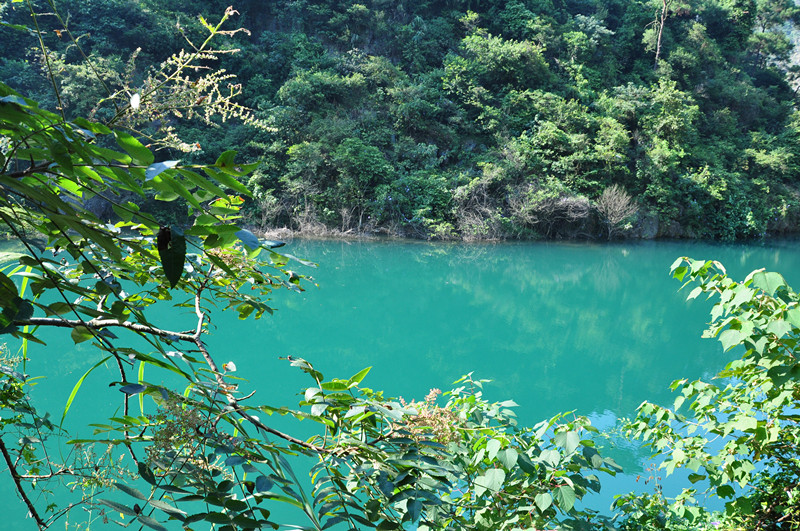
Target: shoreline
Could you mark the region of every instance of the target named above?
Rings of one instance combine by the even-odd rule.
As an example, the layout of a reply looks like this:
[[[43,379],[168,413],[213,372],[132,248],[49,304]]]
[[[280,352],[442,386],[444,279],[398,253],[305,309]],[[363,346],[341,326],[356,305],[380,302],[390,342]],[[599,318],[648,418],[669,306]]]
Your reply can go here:
[[[474,244],[493,243],[577,243],[581,242],[599,244],[629,242],[647,242],[670,241],[702,242],[720,244],[753,244],[784,240],[800,239],[800,231],[788,231],[777,234],[767,234],[759,238],[740,239],[729,241],[670,235],[663,235],[652,237],[633,236],[612,238],[614,239],[585,237],[575,238],[516,238],[512,237],[500,238],[417,238],[399,233],[392,233],[387,230],[368,232],[343,231],[334,229],[299,230],[281,227],[263,229],[250,225],[243,226],[261,239],[278,240],[290,243],[295,240],[327,241],[388,241],[442,243]]]

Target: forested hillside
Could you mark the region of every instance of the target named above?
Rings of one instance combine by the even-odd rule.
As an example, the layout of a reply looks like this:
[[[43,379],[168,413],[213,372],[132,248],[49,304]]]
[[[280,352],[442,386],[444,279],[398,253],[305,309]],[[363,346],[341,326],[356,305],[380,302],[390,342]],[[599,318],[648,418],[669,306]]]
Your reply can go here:
[[[248,205],[252,224],[314,231],[324,227],[345,231],[390,233],[425,238],[604,238],[618,235],[738,239],[797,230],[800,214],[798,167],[800,125],[790,59],[793,50],[788,36],[800,12],[791,0],[620,0],[404,1],[249,0],[236,2],[229,29],[245,28],[216,43],[222,53],[207,65],[238,76],[221,84],[242,84],[238,102],[255,112],[247,118],[237,107],[208,118],[190,116],[201,100],[183,102],[183,117],[142,107],[142,132],[171,142],[161,159],[212,160],[228,147],[260,165],[247,184],[258,197]],[[55,0],[68,32],[56,16],[37,17],[50,55],[45,59],[35,35],[5,27],[0,32],[0,79],[52,109],[59,106],[46,72],[52,69],[65,114],[100,119],[113,117],[114,107],[102,98],[123,88],[133,95],[159,65],[204,31],[198,15],[218,21],[230,1],[144,0]],[[7,24],[32,25],[28,2],[3,2],[0,15]],[[35,9],[48,11],[46,2],[33,2]]]

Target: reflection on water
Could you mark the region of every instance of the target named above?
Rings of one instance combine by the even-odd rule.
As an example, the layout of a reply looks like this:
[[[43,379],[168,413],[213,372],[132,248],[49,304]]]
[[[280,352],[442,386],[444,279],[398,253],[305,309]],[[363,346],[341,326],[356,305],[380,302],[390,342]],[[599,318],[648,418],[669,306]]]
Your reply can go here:
[[[687,302],[678,282],[668,276],[669,265],[680,255],[721,260],[736,279],[762,267],[784,273],[790,284],[797,284],[800,261],[797,242],[781,241],[758,245],[713,245],[684,242],[655,242],[608,244],[435,244],[420,242],[342,242],[294,241],[286,252],[320,263],[317,269],[298,267],[301,272],[312,275],[319,287],[309,286],[304,294],[275,293],[272,305],[280,310],[260,321],[237,321],[236,315],[216,316],[209,346],[224,361],[232,360],[251,383],[241,386],[245,393],[257,388],[256,400],[274,405],[296,405],[299,391],[312,383],[277,358],[291,354],[308,359],[328,377],[348,377],[367,366],[374,367],[364,384],[407,399],[422,398],[432,387],[447,389],[450,383],[468,372],[494,381],[485,387],[490,400],[515,399],[521,424],[531,425],[560,411],[576,410],[603,428],[613,427],[620,416],[632,416],[641,401],[672,402],[667,386],[673,379],[701,377],[715,372],[727,361],[716,341],[700,339],[712,303],[702,300]],[[100,358],[87,344],[73,345],[66,334],[50,333],[49,348],[31,347],[29,373],[47,375],[48,393],[39,393],[40,407],[59,416],[73,383]],[[86,388],[78,396],[70,413],[73,426],[89,421],[80,411],[95,412],[105,402],[111,415],[117,406],[115,390]],[[614,454],[630,474],[625,490],[647,464],[645,455],[634,445],[622,445]],[[88,379],[84,386],[115,380],[112,366]],[[170,328],[183,330],[182,315],[167,314]]]

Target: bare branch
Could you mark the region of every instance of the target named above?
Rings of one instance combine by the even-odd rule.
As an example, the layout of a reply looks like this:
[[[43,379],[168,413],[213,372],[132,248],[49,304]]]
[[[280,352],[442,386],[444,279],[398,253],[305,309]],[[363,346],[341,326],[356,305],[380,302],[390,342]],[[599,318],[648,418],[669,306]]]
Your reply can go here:
[[[83,326],[91,330],[98,331],[105,328],[118,327],[127,329],[138,333],[156,336],[169,341],[178,341],[195,342],[195,335],[191,332],[179,332],[171,331],[128,321],[120,321],[113,319],[96,319],[88,321],[73,320],[54,318],[30,318],[30,319],[14,321],[14,324],[18,326],[46,326],[68,328],[75,328],[79,326]]]

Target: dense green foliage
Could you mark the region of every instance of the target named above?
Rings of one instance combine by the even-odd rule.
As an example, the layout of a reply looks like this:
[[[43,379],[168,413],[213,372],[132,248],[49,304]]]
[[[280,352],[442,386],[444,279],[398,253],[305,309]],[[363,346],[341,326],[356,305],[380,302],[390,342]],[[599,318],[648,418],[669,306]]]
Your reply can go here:
[[[286,360],[312,378],[298,409],[254,403],[239,391],[235,363],[219,364],[204,343],[216,307],[236,310],[242,320],[272,312],[266,299],[274,289],[301,290],[306,279],[286,267],[294,257],[279,255],[237,224],[242,198],[250,192],[239,182],[254,166],[236,165],[234,151],[224,152],[213,165],[184,165],[175,160],[156,160],[152,151],[122,129],[136,108],[160,97],[167,84],[121,107],[108,125],[49,112],[0,83],[0,134],[7,144],[2,153],[0,216],[3,226],[17,237],[26,252],[0,258],[6,265],[0,273],[0,332],[25,341],[41,342],[39,330],[50,327],[67,329],[75,344],[89,342],[103,355],[75,384],[58,425],[37,410],[27,391],[35,378],[24,373],[26,356],[14,357],[4,350],[0,359],[0,405],[1,415],[0,453],[19,494],[39,530],[49,528],[76,507],[92,506],[99,519],[163,530],[167,519],[186,527],[214,524],[228,530],[278,528],[274,504],[295,507],[309,529],[324,530],[341,523],[349,528],[401,529],[411,523],[422,529],[473,528],[489,530],[538,527],[561,521],[568,527],[585,528],[587,519],[608,520],[576,507],[576,502],[601,486],[596,472],[614,473],[619,467],[595,449],[594,430],[586,418],[558,416],[529,429],[516,426],[511,401],[491,404],[481,396],[482,382],[465,376],[443,406],[437,405],[437,390],[423,402],[407,404],[360,385],[369,367],[347,379],[326,379],[302,358]],[[118,378],[108,383],[122,407],[91,424],[94,438],[65,440],[64,421],[87,376],[107,361],[118,368]],[[139,208],[129,197],[144,198],[154,190],[156,202],[186,201],[192,225],[183,229]],[[188,333],[166,329],[148,319],[150,308],[159,301],[174,301],[175,307],[192,309],[197,323]],[[315,435],[302,439],[276,429],[258,416],[286,415],[318,424]],[[124,221],[106,225],[85,206],[95,197],[103,198]],[[298,479],[298,455],[315,458],[311,481]],[[123,448],[132,464],[125,466],[107,451],[96,460],[94,448]],[[198,51],[165,78],[177,77],[205,53]],[[207,26],[213,37],[220,26]]]
[[[167,63],[140,94],[111,97],[114,113],[104,124],[49,111],[0,82],[0,135],[4,142],[0,164],[0,221],[23,244],[24,253],[3,256],[0,274],[0,332],[24,342],[21,356],[0,351],[0,453],[18,494],[38,529],[46,529],[65,517],[74,524],[73,509],[89,506],[100,520],[164,530],[168,520],[187,529],[214,524],[225,530],[279,528],[280,517],[272,516],[276,503],[295,508],[306,529],[324,530],[341,523],[349,528],[401,529],[411,523],[428,529],[538,527],[562,520],[565,526],[584,527],[586,519],[608,520],[576,507],[576,501],[601,487],[596,472],[614,473],[619,467],[596,451],[592,427],[586,418],[559,416],[529,429],[516,426],[511,401],[493,404],[481,398],[481,382],[466,376],[439,407],[435,391],[423,402],[407,404],[360,385],[369,367],[346,379],[327,380],[304,359],[286,360],[313,379],[298,408],[255,403],[240,391],[234,362],[220,364],[204,343],[217,307],[238,311],[240,319],[259,318],[272,311],[267,302],[273,289],[301,290],[307,279],[286,267],[299,259],[271,251],[279,242],[263,242],[237,225],[247,188],[240,182],[255,166],[236,163],[233,150],[222,153],[214,164],[192,165],[161,159],[127,131],[136,130],[138,109],[169,101],[173,113],[186,93],[174,88],[196,64],[214,54],[207,47],[230,13],[217,25],[203,24],[210,35],[203,44]],[[57,426],[49,413],[40,412],[28,392],[36,377],[26,374],[25,342],[41,342],[42,328],[64,328],[76,344],[89,342],[101,353],[94,365],[75,383]],[[118,370],[107,391],[121,400],[117,411],[98,412],[91,439],[73,439],[64,421],[88,374],[107,362]],[[170,330],[150,320],[152,305],[169,302],[194,314],[195,323],[189,331]],[[185,202],[189,227],[169,223],[158,208],[153,213],[137,205],[151,195],[154,203]],[[316,423],[315,434],[301,439],[260,419],[274,414]],[[99,197],[122,221],[106,224],[86,206]],[[306,462],[297,456],[316,460],[310,482],[294,472]],[[110,455],[113,448],[124,450],[128,465]],[[369,158],[371,151],[351,142],[347,147]],[[222,115],[229,109],[224,98],[215,100]],[[193,85],[213,84],[207,75]]]
[[[798,120],[789,64],[792,47],[785,31],[799,16],[791,0],[599,1],[548,0],[415,2],[284,0],[273,2],[238,1],[236,24],[248,30],[232,36],[218,65],[239,77],[242,104],[255,110],[259,120],[217,128],[150,111],[149,129],[173,126],[185,149],[200,149],[195,157],[215,156],[235,144],[247,159],[261,163],[248,182],[256,196],[246,205],[253,224],[314,230],[323,226],[348,231],[385,231],[419,237],[597,237],[615,234],[733,239],[796,230],[798,215]],[[108,116],[108,104],[93,103],[124,86],[132,94],[145,84],[148,72],[184,46],[180,32],[194,39],[203,29],[196,10],[208,17],[225,9],[223,3],[140,0],[60,0],[56,4],[64,18],[38,17],[66,115]],[[51,108],[56,107],[42,51],[26,33],[3,30],[0,78]],[[613,224],[598,203],[604,190],[616,184],[639,204],[639,214]],[[28,2],[5,2],[0,15],[7,23],[30,24]],[[51,11],[46,2],[31,2],[38,11]],[[71,43],[62,21],[82,46]]]
[[[688,481],[700,485],[703,493],[725,500],[725,514],[728,521],[745,529],[800,529],[800,382],[800,365],[797,352],[800,335],[800,298],[777,272],[754,271],[742,282],[732,281],[718,262],[680,259],[672,266],[673,277],[696,285],[689,295],[690,300],[704,293],[718,299],[711,311],[712,321],[704,337],[717,337],[726,351],[736,349],[740,354],[711,380],[675,381],[671,388],[679,393],[672,409],[649,403],[640,406],[638,417],[627,425],[629,433],[644,440],[662,460],[661,465],[669,475],[679,468],[689,469]],[[617,503],[635,516],[632,529],[665,522],[687,517],[691,520],[699,518],[704,510],[694,502],[698,488],[686,488],[673,504],[645,498],[620,498]]]
[[[443,237],[456,231],[491,237],[523,230],[509,215],[527,216],[527,230],[557,235],[588,229],[586,216],[603,211],[609,238],[625,220],[612,205],[627,207],[623,188],[638,195],[667,220],[685,222],[681,201],[700,199],[680,173],[690,161],[705,161],[692,183],[713,182],[720,197],[696,208],[698,228],[704,209],[743,202],[702,227],[727,238],[767,228],[757,209],[787,197],[755,188],[793,185],[784,173],[755,172],[775,152],[755,150],[746,164],[711,182],[714,143],[702,134],[709,102],[683,87],[674,59],[683,30],[691,26],[711,40],[691,50],[725,53],[767,78],[781,39],[766,34],[788,17],[766,18],[776,5],[707,4],[666,8],[642,37],[655,46],[659,60],[643,54],[633,63],[602,53],[604,78],[591,73],[592,49],[613,31],[619,38],[633,14],[623,10],[570,16],[568,6],[508,4],[487,19],[514,27],[516,39],[481,25],[481,14],[459,12],[458,6],[417,6],[420,24],[435,18],[445,35],[461,27],[457,51],[422,37],[394,62],[357,51],[335,54],[358,43],[381,52],[382,33],[405,28],[356,3],[340,17],[332,7],[293,4],[277,15],[242,10],[253,24],[274,25],[274,39],[290,26],[308,65],[291,69],[260,117],[230,99],[240,88],[224,88],[230,77],[206,64],[240,58],[211,47],[233,10],[214,25],[202,18],[181,23],[189,51],[172,50],[157,69],[141,73],[136,65],[104,54],[128,41],[128,23],[149,15],[150,3],[70,3],[79,22],[82,6],[94,7],[92,18],[130,16],[109,35],[84,47],[78,37],[60,53],[40,48],[55,88],[49,111],[0,82],[0,221],[26,248],[0,271],[0,331],[24,342],[41,341],[41,328],[64,328],[75,343],[91,342],[102,356],[75,385],[61,415],[62,424],[87,375],[107,361],[119,370],[108,391],[121,399],[120,413],[97,419],[91,439],[70,440],[49,414],[38,411],[27,391],[36,376],[25,375],[25,359],[0,352],[0,455],[37,528],[45,529],[84,504],[101,510],[100,518],[156,529],[216,525],[223,530],[277,528],[276,503],[295,508],[303,529],[542,529],[800,528],[798,343],[800,335],[800,298],[778,274],[756,271],[739,284],[728,278],[719,263],[681,259],[672,266],[675,278],[698,284],[689,295],[718,297],[707,334],[741,353],[712,382],[678,382],[674,410],[646,402],[625,428],[653,450],[666,474],[688,467],[688,480],[727,502],[723,514],[709,514],[689,488],[672,501],[660,493],[617,496],[614,515],[602,516],[575,504],[619,468],[597,449],[596,431],[585,418],[563,414],[530,428],[517,426],[510,401],[492,404],[481,396],[481,382],[466,375],[439,405],[436,389],[422,402],[404,403],[362,385],[369,368],[347,378],[326,379],[305,359],[286,359],[312,380],[297,408],[259,404],[239,390],[235,363],[219,363],[204,341],[216,308],[234,309],[242,320],[272,312],[267,300],[274,289],[300,290],[309,280],[287,268],[298,258],[278,254],[241,226],[242,205],[258,199],[267,207],[264,183],[275,184],[274,198],[311,222],[328,221],[345,229],[403,220],[406,226]],[[740,84],[727,77],[718,91],[743,89],[760,107],[728,115],[749,140],[721,158],[734,165],[760,141],[779,151],[790,146],[790,101],[785,84],[766,85],[738,69]],[[416,144],[418,158],[392,157],[393,146],[414,136],[381,126],[400,86],[409,89],[408,109],[437,95],[419,109],[444,114],[425,130],[456,154]],[[236,163],[237,153],[222,150],[213,164],[182,162],[150,148],[185,149],[199,157],[215,143],[186,142],[194,117],[208,129],[254,139],[244,148],[264,165]],[[196,317],[191,331],[172,331],[149,319],[152,305],[169,301]],[[264,419],[276,415],[312,422],[314,434],[300,438]],[[124,449],[134,465],[122,466],[107,453],[50,451],[59,447]],[[74,498],[68,506],[30,497],[32,489],[54,492],[66,484]],[[601,84],[624,73],[647,81],[604,90]],[[98,77],[109,91],[95,104],[81,95],[98,87]],[[305,458],[314,459],[310,481],[295,473]],[[101,201],[119,221],[107,223],[91,202]],[[69,60],[75,52],[101,54],[91,63]],[[212,128],[231,117],[242,118],[241,126]],[[627,173],[610,161],[618,155],[629,164]],[[530,113],[514,123],[512,109]],[[612,157],[593,156],[602,144]],[[6,27],[28,38],[26,27]],[[436,75],[425,68],[442,59]],[[21,62],[14,73],[30,74]]]

